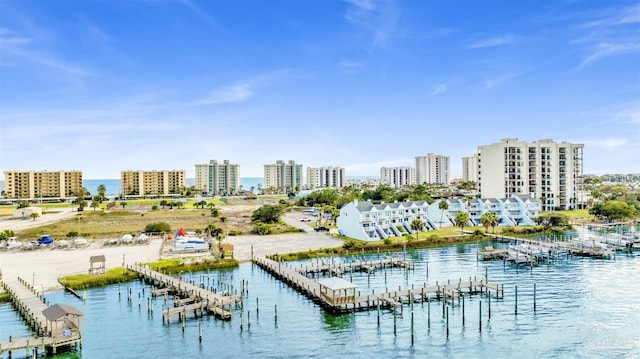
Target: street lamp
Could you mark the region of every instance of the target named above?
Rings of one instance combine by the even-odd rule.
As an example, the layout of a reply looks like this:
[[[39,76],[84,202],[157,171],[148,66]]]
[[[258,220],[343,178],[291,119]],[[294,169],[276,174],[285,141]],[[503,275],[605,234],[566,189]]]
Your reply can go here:
[[[33,272],[32,281],[32,288],[35,288],[35,272]]]

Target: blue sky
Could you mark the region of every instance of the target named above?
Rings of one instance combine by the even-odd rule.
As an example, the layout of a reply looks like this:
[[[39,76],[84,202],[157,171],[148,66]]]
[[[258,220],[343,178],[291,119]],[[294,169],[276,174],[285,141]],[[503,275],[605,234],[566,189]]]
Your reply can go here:
[[[585,173],[640,173],[640,4],[636,1],[427,1],[326,0],[306,1],[4,1],[0,1],[0,170],[82,170],[85,178],[118,178],[121,170],[185,169],[192,178],[195,164],[227,159],[241,165],[242,177],[263,176],[263,164],[292,159],[306,166],[344,166],[348,175],[378,175],[380,166],[415,166],[414,156],[433,153],[451,156],[452,176],[461,176],[461,157],[473,154],[479,145],[487,145],[508,137],[529,141],[551,139],[585,144]]]

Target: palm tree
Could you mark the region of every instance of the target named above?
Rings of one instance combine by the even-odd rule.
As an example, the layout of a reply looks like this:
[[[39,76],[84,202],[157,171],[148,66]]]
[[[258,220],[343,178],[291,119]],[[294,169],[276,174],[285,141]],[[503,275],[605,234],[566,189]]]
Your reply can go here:
[[[448,202],[445,200],[441,200],[438,205],[438,207],[441,211],[440,228],[442,227],[443,219],[443,215],[445,210],[448,210]]]
[[[100,207],[99,206],[99,202],[95,200],[93,202],[92,200],[91,206],[94,210],[95,212],[96,208]]]
[[[214,207],[212,207],[211,210],[211,216],[214,217],[214,218],[219,216],[220,214],[220,212],[218,208]]]
[[[492,212],[484,212],[480,218],[480,221],[485,228],[485,233],[489,232],[488,231],[488,227],[490,226],[494,227],[498,222],[498,219],[496,214]],[[495,232],[495,227],[494,229],[494,234]]]
[[[33,220],[34,222],[38,216],[39,218],[39,214],[35,212],[32,212],[30,215],[30,216]]]
[[[467,223],[469,219],[469,215],[467,212],[463,211],[459,211],[456,215],[455,220],[456,224],[461,227],[461,232],[463,232],[465,224]]]
[[[121,203],[122,209],[126,209],[125,208],[127,204],[127,202],[123,201]]]
[[[416,232],[416,240],[418,240],[419,233],[423,227],[424,225],[423,221],[419,218],[414,218],[410,224],[410,228]]]

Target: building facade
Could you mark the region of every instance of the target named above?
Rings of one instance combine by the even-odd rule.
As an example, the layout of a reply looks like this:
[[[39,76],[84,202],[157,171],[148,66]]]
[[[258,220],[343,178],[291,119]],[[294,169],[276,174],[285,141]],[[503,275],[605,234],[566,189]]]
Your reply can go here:
[[[582,182],[583,172],[583,144],[574,144],[566,142],[557,143],[549,139],[541,140],[528,143],[509,138],[497,143],[478,147],[478,181],[481,197],[486,198],[499,198],[514,195],[529,195],[539,200],[542,204],[542,210],[551,210],[556,208],[565,209],[577,208],[578,198],[578,186]]]
[[[466,157],[462,157],[462,180],[467,182],[471,181],[477,183],[478,183],[478,155],[474,154],[473,156]]]
[[[237,195],[239,191],[240,181],[240,165],[236,164],[231,164],[229,160],[224,160],[223,163],[219,163],[215,160],[211,160],[208,164],[195,164],[195,171],[196,174],[195,183],[196,188],[205,193],[212,195]]]
[[[170,170],[148,171],[138,170],[136,171],[126,170],[121,172],[121,186],[120,190],[121,194],[133,196],[154,195],[162,195],[179,194],[185,186],[186,180],[186,174],[184,170]]]
[[[306,185],[308,189],[324,188],[328,187],[341,188],[345,186],[345,169],[342,167],[325,167],[315,168],[307,167]]]
[[[419,156],[415,157],[416,165],[416,184],[439,184],[448,185],[450,180],[450,157],[430,153],[425,156]]]
[[[283,161],[279,160],[274,164],[264,164],[264,189],[268,190],[272,189],[279,193],[286,193],[301,188],[302,184],[303,170],[303,164],[296,164],[295,161],[291,160],[286,163]]]
[[[484,213],[489,212],[496,214],[499,226],[534,225],[533,218],[537,217],[541,207],[540,202],[528,196],[518,196],[514,195],[508,198],[475,199],[469,202],[459,199],[444,199],[429,204],[424,201],[411,201],[374,204],[369,201],[361,201],[355,200],[343,206],[340,210],[340,215],[337,219],[337,225],[344,235],[350,237],[366,241],[378,240],[415,233],[411,228],[411,222],[417,218],[423,223],[423,227],[420,231],[435,230],[442,227],[457,225],[455,219],[457,213],[462,211],[469,213],[469,221],[465,226],[482,226],[480,219]],[[440,201],[446,201],[448,208],[444,210],[440,209]]]
[[[386,183],[395,188],[399,189],[406,185],[412,185],[416,184],[416,172],[415,168],[411,167],[382,167],[381,170],[380,179],[382,183]]]
[[[4,190],[6,198],[25,199],[48,198],[61,198],[76,197],[82,190],[82,171],[4,171]]]

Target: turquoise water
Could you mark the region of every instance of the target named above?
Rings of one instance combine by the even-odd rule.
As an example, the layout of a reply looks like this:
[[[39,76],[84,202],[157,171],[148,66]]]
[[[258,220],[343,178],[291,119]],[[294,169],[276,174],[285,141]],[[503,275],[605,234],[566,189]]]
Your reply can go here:
[[[430,312],[431,326],[427,328],[429,309],[427,304],[415,304],[413,310],[415,343],[411,346],[411,308],[406,304],[397,317],[397,335],[393,333],[394,314],[389,310],[382,311],[378,328],[376,311],[337,315],[328,314],[315,304],[257,267],[246,264],[235,270],[184,275],[197,281],[233,283],[234,288],[240,288],[243,279],[249,282],[249,293],[244,302],[244,309],[236,308],[232,321],[226,322],[210,317],[188,320],[184,332],[176,320],[170,326],[161,322],[162,299],[152,300],[154,311],[152,315],[146,310],[150,287],[138,281],[121,286],[122,298],[118,296],[118,285],[88,290],[86,304],[63,291],[47,295],[53,303],[64,302],[75,306],[83,312],[83,348],[55,358],[142,358],[199,357],[297,358],[438,357],[468,358],[473,357],[527,358],[532,357],[556,358],[575,357],[640,357],[640,296],[637,291],[640,280],[640,259],[637,254],[617,256],[615,260],[595,260],[587,258],[572,258],[532,268],[516,268],[502,262],[477,262],[475,245],[461,245],[441,248],[410,251],[406,255],[417,263],[414,271],[396,269],[377,272],[373,275],[357,274],[344,277],[356,283],[362,292],[414,286],[484,275],[486,270],[490,280],[506,285],[504,299],[491,298],[491,319],[488,318],[488,297],[473,296],[465,301],[465,323],[463,327],[461,306],[449,307],[449,334],[447,338],[441,303],[432,303]],[[7,303],[0,306],[0,338],[23,335],[28,331]],[[130,287],[133,292],[133,303],[126,302],[126,291]],[[482,299],[482,332],[479,331],[479,305]],[[518,314],[515,314],[515,285],[518,286]],[[535,313],[533,309],[533,284],[537,287]],[[198,342],[199,325],[203,329],[203,343]],[[244,331],[240,330],[240,312],[244,314]],[[247,328],[247,310],[252,325]],[[23,357],[24,353],[14,353],[13,358]],[[275,305],[278,315],[275,321]]]

